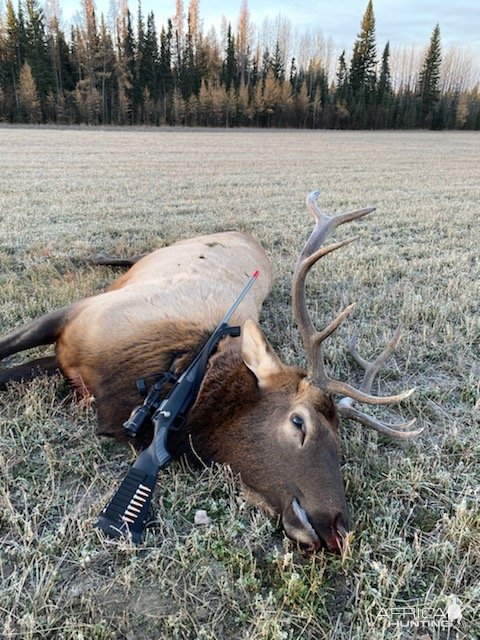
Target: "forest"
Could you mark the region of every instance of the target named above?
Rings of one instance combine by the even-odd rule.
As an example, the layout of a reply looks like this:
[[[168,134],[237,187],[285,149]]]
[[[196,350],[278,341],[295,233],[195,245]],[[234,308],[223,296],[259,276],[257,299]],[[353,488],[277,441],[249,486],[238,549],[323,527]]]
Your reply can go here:
[[[374,8],[369,0],[351,49],[335,55],[333,43],[320,33],[309,32],[292,37],[292,25],[280,15],[261,30],[255,30],[247,0],[242,0],[236,25],[224,21],[219,35],[213,28],[204,33],[198,0],[191,0],[185,11],[182,0],[176,0],[175,12],[165,25],[159,26],[153,13],[144,16],[140,0],[134,17],[126,0],[116,3],[113,16],[97,15],[94,0],[82,0],[80,18],[66,29],[62,25],[58,0],[50,0],[44,10],[38,0],[21,0],[16,8],[11,0],[7,0],[0,18],[0,122],[108,125],[157,125],[229,127],[276,127],[350,129],[480,129],[480,88],[463,51],[443,51],[440,24],[434,24],[430,40],[421,52],[394,50],[395,43],[387,42],[380,52],[377,47]]]

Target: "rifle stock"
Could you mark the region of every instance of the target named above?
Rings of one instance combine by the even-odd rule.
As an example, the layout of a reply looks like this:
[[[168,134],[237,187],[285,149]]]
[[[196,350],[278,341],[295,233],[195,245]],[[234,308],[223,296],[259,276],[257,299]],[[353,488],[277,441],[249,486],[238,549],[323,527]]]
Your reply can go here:
[[[132,542],[139,543],[146,525],[159,469],[148,456],[151,464],[149,469],[143,464],[143,468],[138,468],[135,463],[130,469],[112,499],[97,520],[96,526],[101,529],[110,537],[114,538],[131,537]],[[148,450],[141,452],[136,462],[140,460]]]
[[[154,437],[149,447],[141,452],[114,495],[97,520],[96,526],[112,538],[129,537],[135,543],[139,542],[146,525],[158,473],[171,462],[172,457],[167,448],[168,434],[173,425],[183,423],[188,412],[194,404],[210,358],[216,349],[220,340],[227,335],[236,337],[240,335],[240,326],[229,326],[227,322],[258,276],[257,271],[249,280],[237,299],[192,362],[177,380],[167,397],[160,401],[160,388],[155,386],[145,400],[144,404],[134,410],[130,418],[124,425],[128,433],[134,436],[144,421],[149,417],[154,423]],[[168,372],[164,377],[168,379]]]

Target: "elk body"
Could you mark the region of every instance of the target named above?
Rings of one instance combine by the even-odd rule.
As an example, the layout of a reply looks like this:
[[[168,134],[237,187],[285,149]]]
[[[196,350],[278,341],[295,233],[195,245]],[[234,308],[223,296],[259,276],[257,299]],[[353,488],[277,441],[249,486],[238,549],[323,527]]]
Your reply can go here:
[[[237,232],[218,233],[185,240],[124,263],[134,265],[103,293],[85,299],[26,324],[0,339],[0,358],[40,345],[55,343],[55,355],[0,370],[0,388],[12,380],[29,379],[41,372],[52,373],[60,370],[82,394],[95,397],[99,421],[98,433],[127,441],[122,425],[139,401],[136,379],[167,370],[174,361],[179,370],[185,367],[225,313],[253,271],[260,269],[260,277],[230,322],[242,326],[241,338],[225,338],[211,359],[196,402],[183,428],[171,434],[168,445],[173,456],[185,454],[195,461],[227,463],[239,474],[251,500],[280,517],[287,534],[310,551],[324,544],[331,550],[339,550],[349,525],[340,465],[339,422],[341,415],[397,437],[409,437],[419,432],[409,430],[412,423],[391,427],[355,409],[354,400],[376,404],[399,402],[410,392],[384,398],[370,395],[373,378],[400,338],[398,333],[374,362],[365,362],[351,345],[353,357],[366,372],[360,390],[328,377],[323,361],[322,344],[352,309],[347,308],[321,332],[315,330],[308,314],[305,293],[305,277],[315,261],[350,241],[322,247],[326,235],[338,225],[363,217],[374,209],[363,209],[329,218],[316,206],[317,191],[307,197],[307,203],[315,219],[315,227],[298,260],[292,283],[292,306],[309,359],[309,371],[282,364],[257,325],[259,310],[272,285],[272,267],[264,249],[250,234]],[[151,429],[137,435],[140,447],[151,442]]]

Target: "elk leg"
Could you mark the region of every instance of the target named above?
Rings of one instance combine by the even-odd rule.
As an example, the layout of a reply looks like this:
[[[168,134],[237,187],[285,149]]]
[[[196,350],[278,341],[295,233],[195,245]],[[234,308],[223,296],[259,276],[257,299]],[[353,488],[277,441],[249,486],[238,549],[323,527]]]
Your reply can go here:
[[[0,360],[12,354],[42,345],[54,343],[59,337],[63,329],[71,317],[73,309],[73,304],[35,319],[15,329],[11,332],[0,339]]]
[[[20,381],[24,382],[29,381],[41,375],[46,375],[51,376],[61,372],[55,355],[32,360],[28,362],[12,367],[4,369],[0,369],[0,390],[5,390],[7,383]]]
[[[29,322],[0,338],[0,360],[20,351],[46,344],[51,344],[59,338],[63,329],[72,316],[74,306],[70,305]],[[0,369],[0,389],[4,389],[7,383],[21,380],[28,381],[42,374],[53,375],[59,371],[59,367],[56,356],[48,356],[4,369]]]

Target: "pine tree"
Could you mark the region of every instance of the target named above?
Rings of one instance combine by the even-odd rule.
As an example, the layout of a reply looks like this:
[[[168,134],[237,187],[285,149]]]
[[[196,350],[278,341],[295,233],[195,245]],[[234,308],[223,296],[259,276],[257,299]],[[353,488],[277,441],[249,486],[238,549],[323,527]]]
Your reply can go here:
[[[22,32],[24,35],[24,27],[21,23],[20,18],[17,19],[13,5],[12,0],[7,0],[3,51],[3,68],[2,79],[5,92],[4,99],[4,108],[8,115],[9,119],[14,120],[16,116],[19,105],[19,82],[20,72],[25,56],[25,44],[22,38]]]
[[[148,89],[150,95],[154,103],[158,101],[159,97],[160,53],[159,55],[158,41],[154,15],[152,11],[147,18],[147,23],[143,46],[142,61],[139,72],[141,79],[141,83],[143,87]]]
[[[182,56],[182,63],[179,76],[179,84],[183,97],[187,100],[193,95],[197,96],[201,85],[201,76],[197,64],[197,52],[199,43],[198,30],[198,21],[199,17],[198,10],[198,4],[196,0],[192,0],[189,7],[189,11],[187,19],[188,28],[185,40]]]
[[[287,65],[286,32],[279,21],[276,28],[266,26],[262,36],[254,43],[247,0],[242,0],[235,32],[224,18],[220,39],[213,28],[204,36],[199,14],[199,0],[188,0],[188,21],[184,14],[184,0],[175,0],[175,15],[161,30],[158,40],[153,12],[145,20],[139,0],[136,29],[132,29],[128,0],[111,0],[117,7],[114,25],[108,26],[102,15],[97,21],[94,0],[81,0],[84,20],[72,27],[70,37],[65,37],[60,26],[58,0],[47,0],[47,19],[41,7],[44,0],[2,0],[4,9],[0,11],[0,119],[8,121],[46,121],[132,124],[137,122],[191,124],[222,126],[253,125],[259,126],[378,127],[480,128],[480,101],[478,89],[470,89],[462,69],[448,53],[442,63],[440,28],[436,25],[420,69],[413,54],[400,60],[398,86],[393,87],[390,66],[390,43],[385,46],[377,69],[374,14],[372,0],[368,0],[350,62],[343,53],[339,56],[336,77],[328,77],[331,50],[329,46],[307,33],[298,42],[298,49]]]
[[[343,50],[339,58],[338,64],[338,68],[336,80],[336,89],[337,99],[346,100],[348,93],[348,71],[345,56],[345,50]]]
[[[249,75],[249,84],[251,92],[255,88],[261,77],[260,62],[261,57],[260,52],[260,47],[257,45],[252,61],[251,66],[251,71]]]
[[[377,94],[377,126],[384,128],[388,126],[389,122],[388,119],[392,101],[392,82],[389,63],[390,49],[390,45],[388,41],[382,55],[382,61]]]
[[[440,28],[438,22],[433,31],[430,42],[420,74],[418,88],[419,114],[419,125],[428,128],[435,125],[435,118],[440,96],[440,78],[441,56]]]
[[[277,39],[274,53],[272,59],[271,63],[271,67],[273,71],[275,76],[279,82],[279,83],[283,83],[285,79],[285,62],[283,52],[281,49],[279,41]]]
[[[37,88],[41,106],[45,109],[47,94],[53,90],[54,82],[48,40],[47,41],[45,18],[44,13],[37,0],[26,0],[27,17],[26,30],[26,49],[25,58],[28,62]]]
[[[297,68],[296,61],[295,57],[292,57],[290,65],[290,70],[289,79],[294,95],[298,95],[302,83],[300,75]]]
[[[375,21],[372,0],[369,0],[361,22],[361,30],[355,42],[350,66],[349,81],[350,94],[349,99],[349,110],[352,115],[354,126],[364,127],[370,125],[373,114],[369,111],[374,102],[376,83],[376,54]]]
[[[338,60],[337,81],[335,87],[335,95],[334,118],[336,127],[345,128],[348,126],[350,115],[349,107],[350,99],[347,64],[345,58],[345,50],[343,50]]]
[[[182,71],[183,61],[182,57],[185,27],[184,26],[184,11],[183,0],[176,0],[176,11],[173,21],[174,41],[175,53],[173,61],[173,66],[176,88],[178,88],[180,76]]]
[[[169,102],[173,94],[174,80],[172,68],[172,54],[173,26],[172,21],[168,20],[167,32],[163,27],[161,32],[160,39],[159,83],[159,98],[161,102],[161,119],[166,122]]]
[[[74,75],[74,69],[70,57],[70,50],[63,32],[60,28],[59,18],[60,12],[57,1],[54,0],[49,3],[49,10],[50,12],[48,24],[49,34],[49,44],[53,81],[53,91],[48,95],[47,100],[49,105],[47,119],[52,119],[59,123],[68,123],[70,120],[67,99],[65,95],[74,90],[76,82]]]
[[[226,88],[227,92],[232,86],[237,87],[237,65],[235,45],[235,38],[232,32],[230,23],[228,25],[227,36],[226,55],[222,72],[222,82]]]
[[[268,73],[271,68],[272,64],[272,60],[268,46],[263,53],[260,74],[260,76],[264,84],[266,80]]]
[[[98,69],[96,73],[99,83],[99,89],[101,96],[101,119],[103,123],[111,123],[114,119],[114,114],[116,110],[117,88],[117,81],[115,69],[115,54],[111,35],[107,28],[104,18],[102,13],[98,38]]]
[[[83,8],[83,26],[79,33],[78,48],[77,52],[81,69],[81,73],[75,87],[75,98],[78,106],[89,123],[94,124],[101,122],[104,102],[105,81],[106,77],[104,71],[105,56],[101,49],[100,38],[98,30],[94,0],[82,0]]]
[[[61,66],[60,58],[61,54],[60,47],[61,33],[59,25],[58,13],[58,5],[55,3],[51,3],[50,9],[52,10],[49,20],[50,42],[50,48],[52,68],[54,80],[54,86],[56,94],[57,94],[63,91],[62,81]]]
[[[20,72],[19,85],[19,104],[22,120],[29,123],[39,123],[41,120],[41,113],[40,102],[38,95],[36,83],[30,65],[25,61]]]

